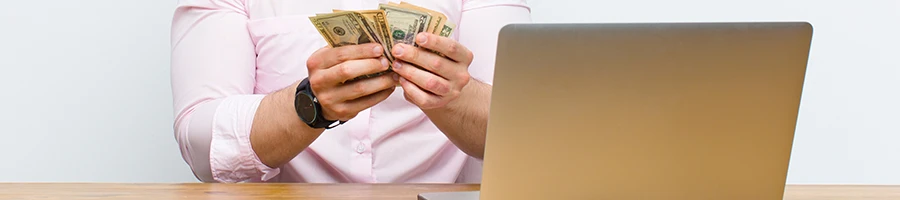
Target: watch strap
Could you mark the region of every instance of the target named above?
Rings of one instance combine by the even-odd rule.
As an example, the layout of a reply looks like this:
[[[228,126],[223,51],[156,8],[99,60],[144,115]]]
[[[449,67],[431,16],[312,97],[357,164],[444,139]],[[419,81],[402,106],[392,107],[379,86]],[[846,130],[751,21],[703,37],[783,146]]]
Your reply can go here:
[[[295,98],[299,98],[299,95],[306,95],[311,98],[313,102],[316,115],[312,121],[306,121],[301,118],[307,125],[313,128],[322,128],[329,129],[334,128],[346,122],[346,121],[327,120],[324,116],[322,107],[310,86],[308,78],[304,78],[301,82],[296,89]],[[298,109],[297,112],[301,112]],[[301,115],[298,113],[298,117]]]

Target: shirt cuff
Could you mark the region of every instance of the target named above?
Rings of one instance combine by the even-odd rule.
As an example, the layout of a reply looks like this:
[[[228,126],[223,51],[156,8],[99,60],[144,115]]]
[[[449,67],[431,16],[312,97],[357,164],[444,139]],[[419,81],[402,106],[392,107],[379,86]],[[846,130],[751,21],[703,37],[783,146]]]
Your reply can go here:
[[[246,182],[261,182],[269,180],[281,172],[276,168],[271,168],[263,164],[252,148],[249,137],[256,111],[265,95],[241,95],[224,98],[219,105],[212,123],[212,137],[210,147],[210,166],[213,177],[216,181],[229,183]]]

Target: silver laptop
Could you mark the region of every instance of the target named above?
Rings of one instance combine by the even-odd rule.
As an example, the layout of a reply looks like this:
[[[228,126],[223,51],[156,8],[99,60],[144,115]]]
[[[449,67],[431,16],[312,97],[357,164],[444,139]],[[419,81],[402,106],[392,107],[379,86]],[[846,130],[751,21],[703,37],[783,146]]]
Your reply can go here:
[[[782,200],[812,35],[812,25],[802,22],[778,22],[774,23],[650,23],[628,24],[515,24],[504,27],[500,33],[481,191],[419,194],[419,200],[537,200],[560,199],[675,200]]]

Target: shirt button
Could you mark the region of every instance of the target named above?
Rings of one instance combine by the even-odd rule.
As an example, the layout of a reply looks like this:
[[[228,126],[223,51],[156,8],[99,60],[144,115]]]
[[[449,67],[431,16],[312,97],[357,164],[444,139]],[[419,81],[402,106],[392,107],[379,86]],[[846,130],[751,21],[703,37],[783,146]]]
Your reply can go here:
[[[365,151],[365,146],[363,144],[359,144],[356,149],[356,152],[361,154],[362,153]]]

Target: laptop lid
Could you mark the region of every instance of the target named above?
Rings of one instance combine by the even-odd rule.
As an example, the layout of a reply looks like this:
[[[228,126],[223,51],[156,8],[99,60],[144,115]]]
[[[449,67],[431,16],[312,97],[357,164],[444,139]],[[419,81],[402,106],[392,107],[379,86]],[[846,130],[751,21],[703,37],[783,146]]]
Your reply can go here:
[[[484,200],[607,199],[690,199],[771,200],[782,199],[813,28],[807,23],[780,22],[776,23],[651,23],[629,24],[515,24],[504,27],[500,34],[480,198]]]

